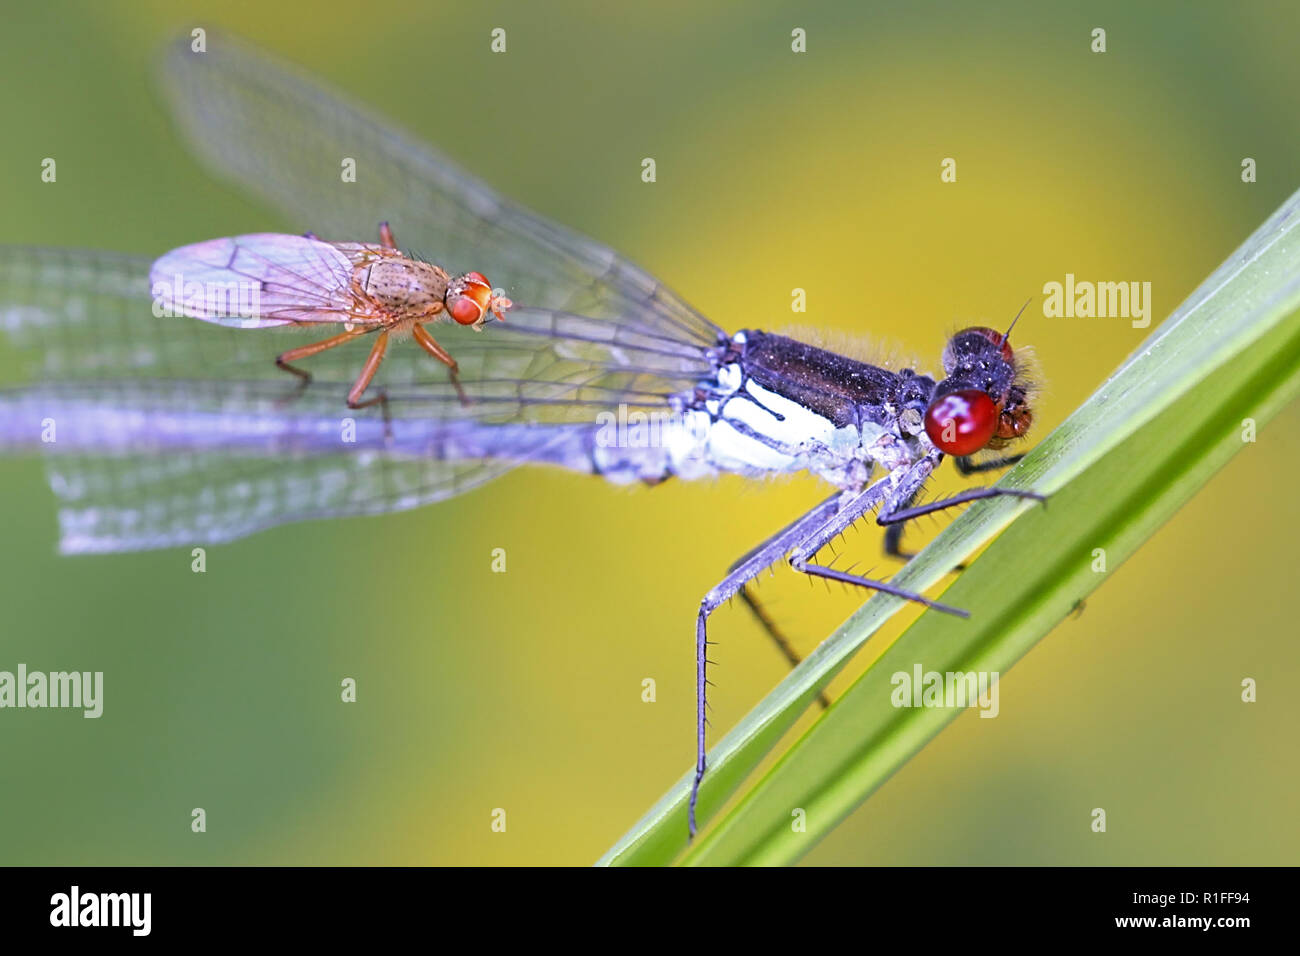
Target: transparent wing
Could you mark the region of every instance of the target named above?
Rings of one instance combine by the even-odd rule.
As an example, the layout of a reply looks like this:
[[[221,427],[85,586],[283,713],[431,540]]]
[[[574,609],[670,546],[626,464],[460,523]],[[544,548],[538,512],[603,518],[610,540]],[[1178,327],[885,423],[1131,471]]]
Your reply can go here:
[[[712,372],[706,352],[722,333],[647,274],[608,250],[512,205],[435,153],[301,77],[212,34],[206,55],[179,44],[168,55],[166,83],[179,124],[212,168],[280,207],[313,232],[342,242],[370,238],[381,218],[391,220],[399,239],[452,272],[484,271],[521,304],[482,335],[458,326],[439,327],[438,340],[457,358],[470,405],[460,402],[442,367],[409,343],[391,344],[375,383],[388,394],[391,422],[386,428],[378,408],[349,412],[343,402],[369,348],[367,337],[310,359],[314,381],[304,389],[273,366],[274,355],[310,339],[291,327],[249,330],[152,316],[147,261],[107,254],[0,249],[0,323],[12,347],[0,350],[0,447],[46,451],[52,487],[59,499],[63,551],[105,551],[229,540],[275,524],[307,518],[400,510],[455,495],[525,461],[582,468],[597,413],[623,406],[653,410]],[[357,161],[357,182],[344,184],[339,175],[343,155]]]
[[[368,108],[354,105],[299,74],[221,35],[208,35],[207,53],[192,53],[188,37],[178,40],[168,55],[163,85],[177,122],[198,156],[216,172],[281,209],[303,228],[332,241],[372,238],[379,220],[389,220],[399,243],[454,274],[474,270],[484,273],[519,305],[617,320],[639,334],[707,346],[715,343],[720,331],[647,273],[608,249],[512,204],[434,150],[387,125]],[[355,182],[343,182],[341,164],[345,157],[355,160]]]
[[[349,314],[353,299],[348,291],[354,264],[344,251],[330,244],[302,236],[264,233],[208,240],[169,251],[153,263],[149,273],[150,289],[161,311],[173,316],[186,316],[244,329],[273,327],[297,323],[361,321]]]
[[[51,486],[59,500],[61,547],[65,552],[114,551],[225,541],[291,520],[403,510],[458,494],[524,462],[589,470],[590,442],[598,412],[618,408],[665,409],[668,397],[707,376],[710,366],[703,349],[619,323],[542,309],[520,309],[482,334],[457,326],[439,327],[439,340],[458,358],[469,405],[460,402],[442,366],[409,341],[392,343],[381,370],[390,401],[387,429],[378,408],[350,411],[343,403],[369,348],[368,336],[309,360],[314,379],[306,389],[273,365],[274,355],[304,338],[302,329],[236,329],[186,318],[156,318],[151,307],[148,260],[105,253],[0,248],[0,449],[45,452]]]

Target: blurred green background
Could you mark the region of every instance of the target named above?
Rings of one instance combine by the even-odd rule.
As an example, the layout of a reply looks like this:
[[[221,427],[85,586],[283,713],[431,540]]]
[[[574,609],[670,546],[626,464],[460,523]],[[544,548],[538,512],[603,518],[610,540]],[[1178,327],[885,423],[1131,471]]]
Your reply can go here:
[[[0,39],[0,242],[104,248],[154,255],[196,239],[264,230],[304,231],[204,175],[170,130],[152,82],[160,45],[178,30],[220,26],[306,67],[436,144],[508,195],[631,256],[728,329],[802,324],[900,342],[934,368],[945,334],[961,323],[1001,324],[1048,280],[1151,281],[1156,325],[1300,183],[1294,4],[1064,4],[663,3],[641,8],[592,3],[50,3],[10,7]],[[71,711],[0,711],[0,862],[81,864],[590,863],[693,761],[693,612],[731,560],[826,493],[809,480],[618,489],[581,476],[521,471],[462,499],[391,517],[291,525],[209,551],[207,574],[191,574],[188,550],[74,559],[57,558],[53,502],[37,461],[0,461],[0,668],[104,670],[105,716],[90,721]],[[806,858],[816,864],[1283,864],[1297,861],[1295,728],[1300,660],[1291,605],[1300,517],[1291,484],[1300,456],[1300,410],[1290,409],[1002,683],[999,719],[964,715]],[[1055,426],[1149,333],[1116,319],[1048,319],[1032,307],[1017,335],[1035,346],[1046,377],[1035,434]],[[784,674],[784,663],[740,607],[715,616],[714,727],[728,728]],[[807,652],[862,600],[780,570],[759,590],[777,620]],[[876,532],[864,527],[854,557],[887,572]],[[834,687],[842,687],[912,619],[903,614]],[[491,28],[507,29],[509,53],[488,54]],[[359,703],[339,703],[339,681],[357,678]],[[809,314],[790,314],[792,288],[808,289]],[[1107,808],[1109,833],[1089,832],[1091,808]],[[58,184],[39,182],[44,156],[58,158]],[[190,808],[206,808],[208,833],[190,833]],[[1240,703],[1242,678],[1259,681],[1259,703]],[[942,158],[957,159],[958,183],[939,183]],[[640,182],[642,157],[657,159],[658,183]],[[1089,52],[1092,28],[1106,28],[1108,53]],[[807,29],[808,53],[790,52],[792,28]],[[494,547],[507,549],[508,573],[489,572]],[[1240,181],[1242,158],[1258,161],[1258,183]],[[643,678],[657,679],[658,702],[641,702]],[[496,807],[508,811],[506,833],[490,830]],[[947,474],[935,492],[964,484]]]

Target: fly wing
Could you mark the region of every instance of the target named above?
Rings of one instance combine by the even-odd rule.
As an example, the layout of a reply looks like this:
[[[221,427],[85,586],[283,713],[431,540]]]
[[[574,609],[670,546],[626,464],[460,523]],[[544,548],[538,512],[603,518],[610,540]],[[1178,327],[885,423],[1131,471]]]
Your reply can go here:
[[[187,36],[177,41],[168,55],[163,85],[177,123],[201,159],[215,171],[283,210],[300,226],[337,241],[372,237],[381,218],[390,220],[398,241],[454,274],[475,270],[484,273],[519,305],[597,318],[614,318],[638,334],[706,346],[715,344],[720,331],[647,273],[610,250],[511,203],[433,149],[376,118],[374,111],[348,102],[301,75],[225,37],[209,33],[206,53],[192,53]],[[343,156],[355,161],[355,181],[342,182],[340,163]]]
[[[439,329],[439,337],[458,358],[469,405],[461,402],[441,365],[407,342],[388,351],[390,425],[386,428],[379,408],[348,410],[344,400],[369,347],[366,337],[312,359],[313,380],[305,389],[273,365],[273,357],[296,341],[292,330],[272,328],[255,334],[203,322],[155,317],[151,308],[149,260],[107,253],[0,248],[0,452],[42,452],[59,507],[60,547],[65,552],[120,551],[226,541],[282,523],[312,518],[392,512],[451,497],[525,462],[588,469],[590,444],[599,413],[620,408],[666,411],[668,398],[709,371],[701,350],[651,337],[619,323],[541,310],[522,310],[484,335],[456,326]]]
[[[149,286],[160,313],[171,316],[187,316],[238,328],[263,328],[293,324],[350,321],[365,325],[366,317],[349,314],[353,301],[349,289],[354,263],[342,248],[306,236],[263,233],[203,241],[170,251],[154,262],[149,272]]]

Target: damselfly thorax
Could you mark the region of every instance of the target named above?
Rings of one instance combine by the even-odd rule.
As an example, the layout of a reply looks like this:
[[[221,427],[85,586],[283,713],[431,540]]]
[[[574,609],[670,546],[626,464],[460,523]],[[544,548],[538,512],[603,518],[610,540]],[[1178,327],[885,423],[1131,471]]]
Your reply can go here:
[[[593,447],[593,470],[614,481],[640,480],[654,485],[671,476],[691,480],[729,472],[753,478],[775,473],[809,472],[845,491],[864,489],[877,468],[891,474],[929,458],[933,467],[945,453],[964,457],[1023,432],[1031,420],[1026,397],[1027,382],[1017,380],[1015,356],[1002,335],[978,326],[958,333],[949,344],[950,375],[941,386],[933,378],[911,368],[887,369],[781,335],[755,330],[740,331],[707,351],[714,373],[691,389],[668,398],[676,414],[658,429],[656,441],[638,444],[598,443]],[[976,370],[998,398],[994,398],[968,378]]]

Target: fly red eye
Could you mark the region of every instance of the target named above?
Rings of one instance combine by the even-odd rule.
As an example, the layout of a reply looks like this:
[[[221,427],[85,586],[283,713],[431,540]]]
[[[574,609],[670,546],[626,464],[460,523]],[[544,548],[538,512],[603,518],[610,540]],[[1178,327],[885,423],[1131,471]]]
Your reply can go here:
[[[949,393],[935,400],[926,411],[924,421],[926,432],[933,444],[942,452],[958,457],[967,456],[985,447],[993,436],[999,421],[999,412],[993,400],[984,392],[976,388]]]
[[[453,284],[446,304],[449,313],[453,320],[462,325],[472,325],[478,323],[491,305],[492,295],[491,286],[483,275],[477,272],[469,272],[462,276]]]
[[[471,325],[477,322],[483,314],[483,309],[469,294],[458,296],[451,301],[448,310],[453,320],[462,325]]]

